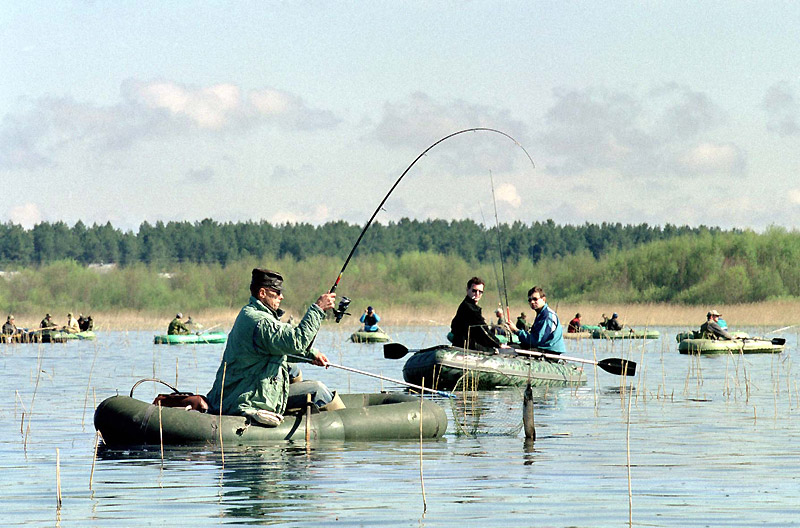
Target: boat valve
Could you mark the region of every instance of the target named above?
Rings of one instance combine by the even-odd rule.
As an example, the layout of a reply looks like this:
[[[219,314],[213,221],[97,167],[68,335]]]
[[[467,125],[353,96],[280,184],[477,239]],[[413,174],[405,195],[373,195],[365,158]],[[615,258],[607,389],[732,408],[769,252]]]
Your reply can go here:
[[[351,301],[347,296],[342,296],[340,300],[337,308],[333,312],[336,322],[339,323],[343,317],[343,316],[348,315],[352,315],[346,311]]]

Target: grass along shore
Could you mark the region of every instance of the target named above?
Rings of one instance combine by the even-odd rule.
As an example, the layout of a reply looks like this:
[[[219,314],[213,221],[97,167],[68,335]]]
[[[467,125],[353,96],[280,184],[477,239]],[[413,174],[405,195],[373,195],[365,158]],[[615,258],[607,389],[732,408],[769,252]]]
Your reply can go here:
[[[583,324],[598,324],[603,313],[610,317],[613,312],[617,312],[622,322],[631,327],[640,328],[660,326],[699,327],[705,320],[705,313],[712,308],[719,310],[731,328],[744,327],[780,327],[800,324],[800,300],[707,306],[709,307],[656,303],[634,304],[550,303],[564,325],[577,313],[581,313]],[[91,313],[95,322],[95,331],[150,330],[164,334],[175,313],[126,310]],[[398,305],[381,306],[376,304],[375,308],[381,319],[381,324],[387,327],[415,325],[448,326],[458,304],[414,308]],[[200,323],[207,329],[218,325],[214,330],[230,330],[240,308],[232,309],[207,309],[189,313],[184,312],[184,317],[191,315],[194,321]],[[14,313],[18,327],[36,328],[48,309],[32,314]],[[512,303],[510,309],[513,323],[522,310],[526,313],[529,323],[533,320],[534,314],[530,307]],[[341,324],[345,327],[356,327],[361,313],[359,308],[351,306],[352,316],[344,319]],[[486,321],[492,321],[494,304],[481,302]],[[66,314],[61,315],[51,311],[55,324],[65,324]],[[303,314],[288,312],[297,319]],[[325,324],[337,324],[330,318]]]

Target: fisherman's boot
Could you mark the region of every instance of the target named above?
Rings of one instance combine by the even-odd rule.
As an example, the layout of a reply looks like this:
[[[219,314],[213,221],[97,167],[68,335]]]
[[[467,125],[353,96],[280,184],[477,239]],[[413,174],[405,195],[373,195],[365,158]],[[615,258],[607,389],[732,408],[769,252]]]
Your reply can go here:
[[[332,401],[325,405],[320,407],[320,411],[327,411],[338,410],[346,408],[341,399],[336,391],[333,392],[333,397]]]

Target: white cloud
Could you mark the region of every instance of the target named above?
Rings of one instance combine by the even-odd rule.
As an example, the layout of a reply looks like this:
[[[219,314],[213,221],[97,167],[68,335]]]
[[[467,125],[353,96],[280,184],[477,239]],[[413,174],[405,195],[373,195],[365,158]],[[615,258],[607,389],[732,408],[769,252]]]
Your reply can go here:
[[[517,209],[521,205],[522,201],[516,187],[510,183],[501,183],[495,190],[495,196],[497,201],[506,203]]]
[[[53,163],[62,152],[84,148],[101,153],[111,150],[125,149],[142,140],[246,131],[261,126],[269,126],[286,131],[329,129],[341,122],[331,111],[309,107],[299,96],[272,89],[255,90],[246,94],[238,86],[228,83],[197,87],[184,86],[170,81],[148,81],[129,80],[122,83],[120,103],[102,106],[76,101],[70,98],[42,98],[33,102],[28,110],[5,116],[0,127],[0,168],[32,168]]]
[[[31,228],[42,221],[42,214],[38,206],[39,205],[30,202],[14,207],[9,211],[9,218],[12,223],[18,224],[27,229]]]
[[[624,178],[657,179],[667,175],[686,175],[687,169],[695,169],[702,172],[713,166],[726,166],[721,162],[727,159],[728,166],[737,168],[744,156],[743,152],[730,142],[721,140],[715,132],[726,120],[725,113],[705,94],[672,84],[660,87],[642,96],[632,93],[595,89],[554,91],[555,102],[545,116],[547,127],[540,137],[549,170],[556,174],[570,176],[606,170]],[[727,147],[713,152],[697,145],[722,144]],[[705,163],[700,163],[703,159],[703,150],[706,156]],[[711,162],[710,156],[716,159],[716,164]]]
[[[740,173],[744,169],[745,163],[745,157],[741,150],[731,144],[722,144],[702,143],[689,150],[681,157],[680,162],[686,170],[694,174],[727,173]]]
[[[328,207],[323,204],[319,204],[308,210],[303,210],[299,212],[284,210],[273,213],[267,220],[273,224],[292,223],[308,223],[318,225],[332,219]]]

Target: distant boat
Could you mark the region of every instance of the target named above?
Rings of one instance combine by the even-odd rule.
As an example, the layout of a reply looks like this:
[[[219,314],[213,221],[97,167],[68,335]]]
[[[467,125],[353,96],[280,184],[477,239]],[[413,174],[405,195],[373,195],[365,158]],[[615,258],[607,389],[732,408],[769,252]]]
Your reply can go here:
[[[592,331],[592,339],[610,339],[614,340],[619,339],[658,339],[660,336],[660,332],[655,330],[640,330],[626,329],[615,331],[601,329]]]
[[[224,332],[208,332],[204,333],[156,335],[154,335],[154,344],[167,344],[171,345],[188,344],[215,344],[224,343],[228,335]]]
[[[731,340],[723,339],[711,339],[701,338],[699,332],[689,331],[679,333],[675,339],[679,341],[678,350],[681,354],[702,354],[706,355],[717,354],[727,354],[774,353],[782,353],[785,349],[785,339],[781,338],[763,339],[765,338],[751,337],[745,332],[733,332],[735,339]]]
[[[359,330],[350,335],[350,341],[357,343],[376,343],[387,342],[391,340],[388,334],[380,330],[374,332],[370,332],[362,330]]]

